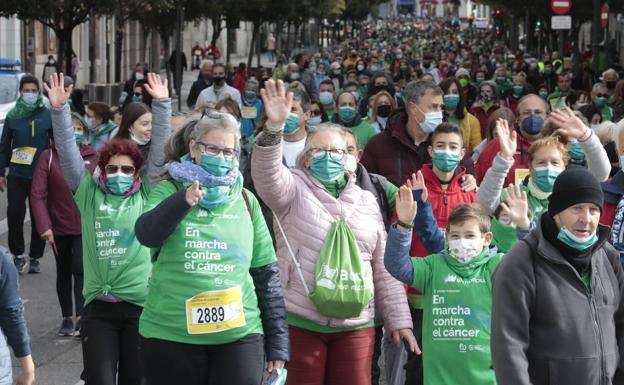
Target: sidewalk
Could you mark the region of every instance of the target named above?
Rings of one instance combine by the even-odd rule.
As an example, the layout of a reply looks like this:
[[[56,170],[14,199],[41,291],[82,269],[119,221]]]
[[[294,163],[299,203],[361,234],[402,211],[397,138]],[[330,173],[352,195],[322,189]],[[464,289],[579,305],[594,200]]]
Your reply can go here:
[[[199,70],[189,71],[184,71],[181,94],[182,94],[182,106],[181,112],[189,112],[189,108],[187,107],[186,102],[191,87],[193,83],[199,77]],[[231,62],[236,70],[238,64],[242,62],[247,63],[247,57],[237,56],[231,56]],[[261,65],[264,67],[273,67],[276,62],[270,63],[267,54],[261,54]],[[173,102],[172,107],[174,111],[178,111],[178,100],[177,96],[174,96],[172,102]],[[255,55],[252,63],[252,67],[256,67],[257,62],[257,58]],[[165,72],[161,74],[165,77]]]

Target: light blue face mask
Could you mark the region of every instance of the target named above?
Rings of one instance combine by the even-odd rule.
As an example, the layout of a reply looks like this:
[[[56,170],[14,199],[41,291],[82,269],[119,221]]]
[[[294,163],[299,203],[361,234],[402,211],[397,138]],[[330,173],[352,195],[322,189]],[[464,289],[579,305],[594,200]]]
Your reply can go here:
[[[332,93],[328,91],[324,91],[319,93],[319,100],[324,106],[328,106],[334,103],[333,93]]]
[[[322,123],[322,120],[320,116],[316,116],[306,120],[306,124],[310,126],[314,126],[318,125]]]
[[[578,237],[566,228],[562,226],[556,238],[568,246],[577,250],[582,251],[587,249],[593,246],[598,240],[598,238],[595,232],[587,238],[582,238]]]
[[[432,155],[432,161],[434,166],[439,170],[443,172],[448,172],[452,171],[456,168],[460,161],[460,154],[443,150],[433,150]]]
[[[443,122],[443,112],[439,111],[424,113],[425,117],[425,121],[420,123],[419,123],[422,130],[426,133],[430,133],[434,132],[437,127]]]
[[[299,116],[293,112],[289,113],[285,123],[284,130],[284,134],[290,135],[294,134],[299,131],[300,127],[300,123],[299,125],[300,120]]]
[[[333,181],[340,177],[345,171],[345,158],[339,159],[335,159],[327,153],[325,153],[319,157],[312,157],[311,160],[310,171],[313,176],[322,181]]]
[[[577,161],[583,161],[585,158],[585,154],[582,147],[579,142],[574,142],[568,152],[570,159]]]
[[[33,106],[36,102],[39,97],[39,95],[35,93],[25,92],[27,93],[22,92],[21,96],[24,103],[29,106]]]
[[[84,120],[87,125],[88,129],[92,130],[94,128],[93,126],[93,122],[91,118],[89,116],[85,115],[84,118]]]
[[[355,119],[356,115],[356,113],[355,108],[347,106],[343,107],[339,107],[339,116],[343,123],[349,123],[351,122]]]
[[[218,176],[224,176],[234,168],[234,163],[233,159],[226,159],[222,156],[218,155],[217,156],[205,154],[202,153],[201,156],[200,166],[207,172],[213,175]]]

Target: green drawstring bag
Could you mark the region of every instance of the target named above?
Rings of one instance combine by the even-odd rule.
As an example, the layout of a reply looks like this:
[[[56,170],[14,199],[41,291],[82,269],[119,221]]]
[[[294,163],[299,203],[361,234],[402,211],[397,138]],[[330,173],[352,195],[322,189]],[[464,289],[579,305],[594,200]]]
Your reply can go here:
[[[316,264],[315,283],[315,290],[308,295],[320,313],[326,316],[340,318],[348,318],[359,317],[363,311],[368,305],[373,297],[372,279],[370,265],[362,263],[356,239],[347,222],[339,221],[333,223],[325,239]]]

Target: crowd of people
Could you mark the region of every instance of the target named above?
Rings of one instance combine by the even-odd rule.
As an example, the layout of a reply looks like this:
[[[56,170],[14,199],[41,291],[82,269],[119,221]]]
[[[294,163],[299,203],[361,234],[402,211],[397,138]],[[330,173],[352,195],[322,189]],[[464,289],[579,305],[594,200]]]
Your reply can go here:
[[[288,57],[278,54],[275,68],[234,68],[220,63],[218,51],[192,47],[193,67],[200,70],[186,101],[193,113],[172,113],[169,82],[137,63],[117,107],[98,102],[79,105],[70,80],[54,72],[41,82],[33,76],[22,77],[17,105],[7,116],[0,140],[0,190],[7,192],[8,249],[0,249],[0,384],[11,383],[10,346],[22,365],[17,384],[33,384],[35,371],[18,285],[18,274],[42,272],[39,261],[49,243],[56,261],[56,289],[62,315],[58,335],[80,337],[83,354],[82,378],[86,385],[137,384],[271,384],[306,385],[615,384],[624,382],[624,230],[624,81],[620,66],[596,73],[582,55],[512,52],[496,34],[439,19],[402,18],[369,21],[326,47]],[[23,233],[27,199],[32,229],[28,254]]]

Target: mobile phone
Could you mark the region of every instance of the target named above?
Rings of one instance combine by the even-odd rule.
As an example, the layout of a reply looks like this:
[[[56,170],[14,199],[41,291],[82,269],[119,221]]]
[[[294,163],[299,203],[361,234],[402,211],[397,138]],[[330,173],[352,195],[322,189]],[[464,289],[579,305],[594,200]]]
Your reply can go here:
[[[287,371],[284,367],[283,369],[274,369],[272,373],[270,373],[266,381],[265,382],[266,385],[284,385],[286,381],[287,377]]]

